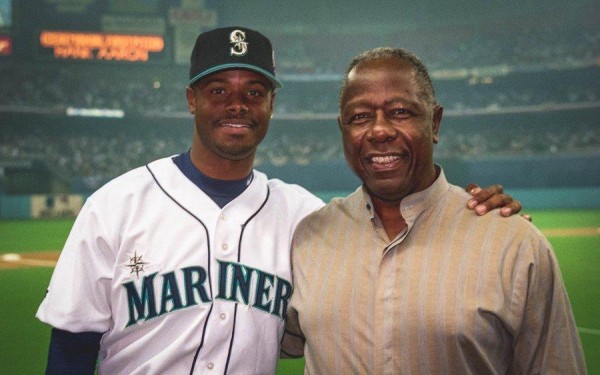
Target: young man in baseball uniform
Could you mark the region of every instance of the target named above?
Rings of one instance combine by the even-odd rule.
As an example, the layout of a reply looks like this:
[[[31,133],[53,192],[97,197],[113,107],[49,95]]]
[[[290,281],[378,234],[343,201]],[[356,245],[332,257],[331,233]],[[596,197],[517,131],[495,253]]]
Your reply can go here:
[[[273,52],[270,41],[258,32],[243,27],[227,27],[200,34],[192,53],[187,102],[196,123],[191,149],[179,155],[158,160],[118,177],[101,188],[87,200],[72,229],[52,277],[47,294],[37,313],[38,319],[53,326],[48,364],[48,373],[93,373],[98,358],[98,372],[105,374],[189,374],[195,373],[270,374],[275,373],[288,302],[292,292],[290,256],[289,250],[293,233],[300,219],[324,205],[322,201],[301,187],[273,179],[252,168],[256,149],[265,136],[273,112],[275,89],[282,85],[275,75]],[[483,204],[483,209],[505,205],[509,215],[520,211],[520,204],[493,187],[474,197]]]

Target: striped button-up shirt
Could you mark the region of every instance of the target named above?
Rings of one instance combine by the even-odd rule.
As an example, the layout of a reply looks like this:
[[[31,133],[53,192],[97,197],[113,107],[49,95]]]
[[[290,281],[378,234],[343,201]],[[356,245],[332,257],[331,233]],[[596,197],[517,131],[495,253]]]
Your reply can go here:
[[[388,238],[364,189],[360,188],[348,197],[335,200],[303,221],[295,233],[292,252],[294,290],[288,311],[287,333],[283,341],[282,351],[292,355],[305,355],[307,374],[579,374],[586,373],[582,348],[556,259],[549,243],[532,224],[518,216],[503,218],[496,211],[480,217],[465,207],[469,196],[462,188],[448,184],[442,171],[434,184],[426,190],[406,197],[398,207],[409,228],[392,240]]]

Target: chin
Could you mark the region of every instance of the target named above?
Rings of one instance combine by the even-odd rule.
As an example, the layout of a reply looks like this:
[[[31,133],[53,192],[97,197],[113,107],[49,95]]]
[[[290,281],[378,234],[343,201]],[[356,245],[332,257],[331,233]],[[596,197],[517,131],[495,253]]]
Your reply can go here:
[[[405,192],[396,184],[391,185],[381,186],[367,186],[367,190],[369,191],[370,195],[374,196],[382,201],[395,202],[402,200],[406,196],[410,194],[410,192]]]

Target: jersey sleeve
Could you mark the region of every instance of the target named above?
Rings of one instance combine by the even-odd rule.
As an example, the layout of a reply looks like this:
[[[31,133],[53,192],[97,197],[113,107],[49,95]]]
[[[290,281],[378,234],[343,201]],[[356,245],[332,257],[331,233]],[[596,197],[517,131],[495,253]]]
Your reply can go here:
[[[36,317],[43,322],[57,328],[74,332],[105,332],[110,328],[111,312],[109,294],[114,265],[114,256],[113,252],[115,236],[110,234],[106,224],[111,220],[117,220],[104,213],[98,208],[106,205],[95,204],[92,196],[86,201],[71,230],[53,273],[46,295],[37,312]]]
[[[278,179],[273,179],[269,181],[271,189],[280,190],[287,200],[294,208],[292,211],[296,216],[296,223],[311,213],[325,206],[324,201],[306,189],[299,185],[285,183]]]

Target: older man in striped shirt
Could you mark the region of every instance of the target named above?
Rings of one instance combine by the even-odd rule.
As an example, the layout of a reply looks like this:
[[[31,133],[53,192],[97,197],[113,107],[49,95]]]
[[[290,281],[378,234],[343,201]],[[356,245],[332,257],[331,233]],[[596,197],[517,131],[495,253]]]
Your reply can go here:
[[[403,49],[380,48],[365,53],[354,59],[348,68],[341,91],[339,123],[347,162],[364,184],[347,198],[337,199],[304,220],[295,231],[292,254],[294,291],[288,310],[287,331],[282,344],[282,352],[290,356],[305,355],[306,374],[586,374],[584,357],[569,301],[551,245],[531,223],[516,216],[505,218],[492,214],[479,217],[464,204],[469,194],[447,181],[442,168],[433,162],[433,147],[438,141],[443,109],[436,101],[434,89],[426,69],[416,56]]]

